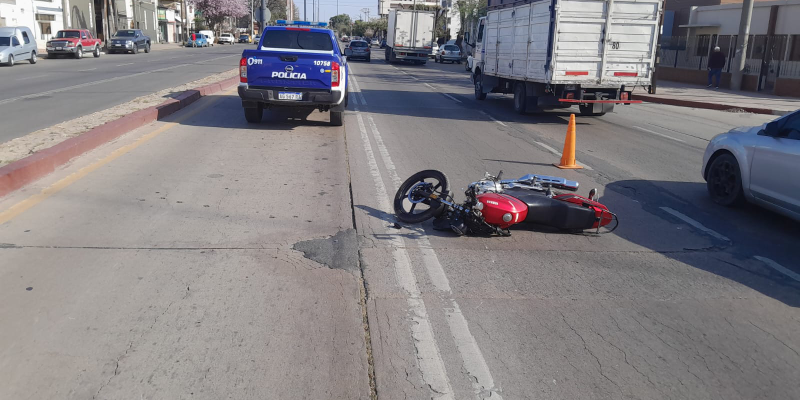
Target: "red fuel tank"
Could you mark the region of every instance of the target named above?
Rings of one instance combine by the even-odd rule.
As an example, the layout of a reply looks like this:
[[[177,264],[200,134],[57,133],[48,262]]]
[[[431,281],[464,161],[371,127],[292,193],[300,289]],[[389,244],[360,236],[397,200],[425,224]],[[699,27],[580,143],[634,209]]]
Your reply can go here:
[[[527,215],[528,209],[527,205],[523,202],[511,196],[495,193],[485,193],[475,197],[484,205],[481,211],[486,222],[491,225],[496,225],[503,229],[520,222],[524,221]]]

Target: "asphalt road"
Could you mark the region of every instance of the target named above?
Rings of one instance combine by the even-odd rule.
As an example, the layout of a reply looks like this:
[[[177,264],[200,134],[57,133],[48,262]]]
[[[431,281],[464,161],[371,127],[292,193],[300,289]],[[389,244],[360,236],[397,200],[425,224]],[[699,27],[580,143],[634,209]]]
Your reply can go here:
[[[567,112],[519,116],[511,111],[510,97],[491,95],[484,103],[473,100],[467,75],[460,65],[393,66],[374,60],[371,64],[350,62],[354,77],[344,127],[327,126],[327,115],[268,112],[261,124],[247,125],[234,91],[204,99],[186,110],[100,148],[37,183],[0,201],[0,349],[0,373],[10,383],[0,387],[0,398],[254,398],[369,399],[372,375],[378,399],[769,399],[797,397],[800,360],[800,283],[763,262],[766,258],[800,274],[793,255],[800,233],[795,223],[754,207],[723,209],[708,201],[699,171],[703,147],[713,135],[737,125],[757,125],[767,117],[652,105],[620,107],[614,115],[578,119],[578,160],[591,169],[561,171],[551,166],[564,138]],[[396,228],[388,204],[400,182],[413,173],[430,167],[444,171],[456,193],[487,172],[504,170],[506,178],[536,172],[580,181],[582,194],[597,186],[603,202],[620,216],[621,228],[610,234],[565,234],[540,228],[515,230],[510,238],[467,238],[431,230],[430,223]]]
[[[4,142],[53,125],[127,102],[137,97],[154,93],[166,88],[177,86],[221,72],[236,68],[244,45],[224,46],[219,45],[206,48],[167,48],[139,54],[104,54],[97,58],[87,55],[79,61],[65,56],[54,59],[42,59],[35,65],[22,62],[10,68],[0,66],[0,143]]]

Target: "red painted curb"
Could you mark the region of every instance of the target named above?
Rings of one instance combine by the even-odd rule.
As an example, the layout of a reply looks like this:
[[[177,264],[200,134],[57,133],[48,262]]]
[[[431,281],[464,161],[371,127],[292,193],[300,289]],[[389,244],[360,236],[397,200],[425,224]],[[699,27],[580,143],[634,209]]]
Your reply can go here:
[[[138,111],[96,127],[78,136],[66,140],[54,146],[9,164],[0,168],[0,198],[52,172],[58,167],[65,164],[74,158],[116,138],[128,132],[164,118],[184,108],[203,97],[221,91],[238,83],[238,77],[233,77],[217,83],[186,91],[174,98],[168,100],[161,104]]]
[[[779,114],[778,110],[774,110],[761,108],[744,107],[740,107],[729,105],[713,103],[702,102],[680,99],[663,98],[654,96],[642,95],[635,94],[634,99],[655,103],[686,107],[719,110],[743,110],[751,113],[773,115]]]

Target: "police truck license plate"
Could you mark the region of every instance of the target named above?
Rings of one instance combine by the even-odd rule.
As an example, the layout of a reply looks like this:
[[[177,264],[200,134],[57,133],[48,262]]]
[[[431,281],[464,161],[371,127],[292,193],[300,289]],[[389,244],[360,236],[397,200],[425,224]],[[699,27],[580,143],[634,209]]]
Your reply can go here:
[[[278,97],[279,100],[302,100],[302,93],[294,92],[279,92]]]

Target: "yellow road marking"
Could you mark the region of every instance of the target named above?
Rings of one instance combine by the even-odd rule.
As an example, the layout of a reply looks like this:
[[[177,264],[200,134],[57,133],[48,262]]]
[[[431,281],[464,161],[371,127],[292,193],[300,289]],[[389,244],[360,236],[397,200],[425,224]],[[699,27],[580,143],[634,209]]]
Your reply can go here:
[[[214,104],[220,98],[216,97],[209,100],[209,101],[193,110],[177,118],[174,122],[170,122],[151,132],[144,135],[133,143],[126,145],[115,150],[107,156],[100,160],[79,170],[56,182],[39,193],[31,196],[15,204],[8,209],[0,213],[0,225],[10,220],[74,183],[92,172],[131,151],[203,110]],[[227,95],[233,92],[233,90],[228,90],[221,93],[223,95]]]

